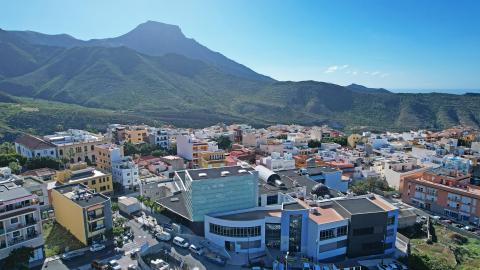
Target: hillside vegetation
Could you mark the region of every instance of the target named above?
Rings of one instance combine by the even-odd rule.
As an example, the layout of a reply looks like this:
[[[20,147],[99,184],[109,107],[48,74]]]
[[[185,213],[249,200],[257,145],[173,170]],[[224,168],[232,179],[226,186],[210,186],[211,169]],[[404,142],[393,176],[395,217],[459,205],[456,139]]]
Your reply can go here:
[[[48,35],[32,32],[11,32],[0,30],[0,117],[0,126],[5,134],[15,129],[30,130],[40,133],[51,132],[59,125],[70,127],[100,126],[115,122],[171,123],[180,126],[200,127],[220,122],[243,122],[258,126],[280,123],[295,123],[309,125],[328,124],[334,127],[349,130],[375,129],[404,130],[416,128],[427,128],[438,129],[458,124],[478,127],[480,122],[480,94],[455,95],[445,94],[396,94],[383,89],[372,89],[357,85],[344,86],[314,81],[290,82],[276,81],[253,71],[185,37],[177,27],[149,22],[118,38],[82,41],[67,35]]]

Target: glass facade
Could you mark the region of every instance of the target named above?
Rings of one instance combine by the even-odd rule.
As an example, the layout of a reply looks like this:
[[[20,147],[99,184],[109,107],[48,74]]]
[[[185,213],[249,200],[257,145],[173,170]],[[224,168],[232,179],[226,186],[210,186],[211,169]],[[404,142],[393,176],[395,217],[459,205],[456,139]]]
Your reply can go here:
[[[261,226],[249,227],[231,227],[214,224],[210,223],[209,225],[209,229],[210,233],[211,233],[223,236],[232,237],[241,237],[239,238],[248,237],[253,237],[260,236],[261,234]]]
[[[265,240],[267,247],[272,248],[279,248],[281,243],[281,224],[270,223],[266,223],[265,226]]]
[[[299,252],[301,251],[302,229],[302,217],[304,217],[300,214],[296,214],[298,215],[292,215],[290,216],[289,227],[289,246],[288,250],[291,252]]]
[[[242,175],[210,179],[194,180],[187,179],[185,182],[186,207],[192,217],[192,221],[204,221],[204,215],[219,212],[224,212],[241,209],[251,208],[257,205],[258,194],[257,177],[253,174],[246,174]]]

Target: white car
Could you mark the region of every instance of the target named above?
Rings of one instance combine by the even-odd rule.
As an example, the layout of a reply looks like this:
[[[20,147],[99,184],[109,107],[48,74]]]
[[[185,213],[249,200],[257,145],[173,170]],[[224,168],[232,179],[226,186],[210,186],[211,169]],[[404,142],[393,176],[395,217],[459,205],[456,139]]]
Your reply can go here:
[[[105,249],[105,245],[103,244],[94,244],[90,247],[90,251],[93,252],[99,251]]]
[[[171,239],[171,235],[167,232],[162,231],[164,232],[159,233],[158,232],[155,236],[157,240],[164,241],[169,241]]]
[[[114,270],[121,270],[121,266],[119,265],[117,260],[110,260],[108,263],[109,267]]]
[[[173,243],[176,245],[183,248],[188,248],[189,246],[188,240],[187,242],[184,238],[177,236],[175,238],[174,236]]]
[[[84,255],[84,251],[68,251],[70,252],[65,252],[61,257],[63,258],[61,259],[67,260]]]
[[[195,246],[196,245],[191,244],[189,247],[189,250],[194,253],[198,255],[202,255],[204,251],[203,248]]]

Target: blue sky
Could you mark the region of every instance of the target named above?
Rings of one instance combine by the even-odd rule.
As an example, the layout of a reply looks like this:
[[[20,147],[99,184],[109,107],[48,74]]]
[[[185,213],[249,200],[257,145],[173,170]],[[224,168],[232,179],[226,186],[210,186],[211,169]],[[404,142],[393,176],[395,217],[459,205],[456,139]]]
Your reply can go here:
[[[226,1],[148,1],[144,0],[128,1],[19,0],[11,1],[0,0],[0,28],[8,30],[32,30],[52,34],[67,33],[81,39],[100,38],[117,36],[129,31],[142,22],[152,20],[179,25],[187,36],[218,52],[261,73],[279,80],[314,80],[331,82],[343,85],[357,83],[372,87],[383,87],[391,89],[480,89],[480,1],[409,0],[317,1],[230,0]]]

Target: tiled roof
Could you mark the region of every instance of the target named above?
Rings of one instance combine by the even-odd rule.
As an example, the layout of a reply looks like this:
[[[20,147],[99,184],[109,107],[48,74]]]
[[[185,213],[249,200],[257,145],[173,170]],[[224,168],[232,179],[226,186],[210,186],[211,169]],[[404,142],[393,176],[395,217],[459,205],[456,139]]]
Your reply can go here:
[[[42,139],[28,134],[24,134],[16,140],[16,143],[20,144],[26,147],[27,148],[34,150],[38,150],[51,148],[55,148],[55,145]]]

